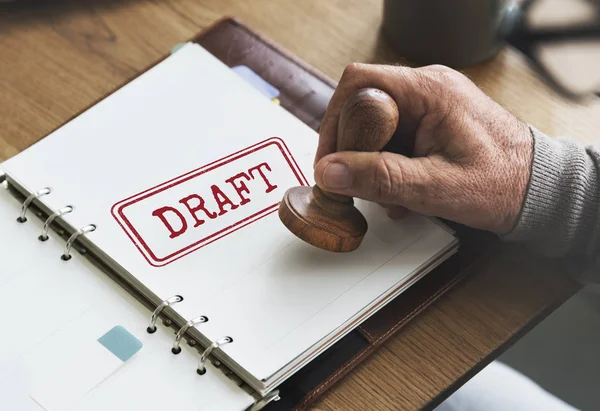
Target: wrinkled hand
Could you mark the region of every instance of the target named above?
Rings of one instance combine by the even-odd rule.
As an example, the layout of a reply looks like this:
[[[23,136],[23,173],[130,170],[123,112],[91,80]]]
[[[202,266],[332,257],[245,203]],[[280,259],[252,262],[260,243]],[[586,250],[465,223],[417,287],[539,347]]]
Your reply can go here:
[[[454,70],[441,66],[430,66],[417,69],[395,66],[353,64],[347,67],[331,100],[322,124],[315,164],[315,180],[318,186],[328,191],[376,202],[387,208],[389,216],[395,219],[408,210],[453,221],[476,228],[503,234],[511,230],[519,215],[529,178],[532,159],[533,141],[529,127],[492,100],[467,78]],[[338,121],[345,100],[356,91],[366,87],[373,87],[385,91],[395,100],[399,108],[400,120],[395,138],[410,139],[414,149],[410,158],[396,153],[335,152]]]

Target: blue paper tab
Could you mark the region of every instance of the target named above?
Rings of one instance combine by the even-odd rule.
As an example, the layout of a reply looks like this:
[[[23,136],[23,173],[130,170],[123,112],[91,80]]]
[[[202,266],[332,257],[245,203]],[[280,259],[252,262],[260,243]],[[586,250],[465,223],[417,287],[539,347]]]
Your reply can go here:
[[[263,79],[249,68],[246,66],[241,65],[233,67],[231,69],[239,75],[264,95],[270,99],[276,99],[280,94],[279,90]]]
[[[143,345],[138,339],[121,326],[116,326],[97,340],[101,344],[122,361],[125,362],[140,350]]]
[[[171,48],[171,54],[173,54],[179,50],[180,49],[188,43],[179,43],[177,44]]]

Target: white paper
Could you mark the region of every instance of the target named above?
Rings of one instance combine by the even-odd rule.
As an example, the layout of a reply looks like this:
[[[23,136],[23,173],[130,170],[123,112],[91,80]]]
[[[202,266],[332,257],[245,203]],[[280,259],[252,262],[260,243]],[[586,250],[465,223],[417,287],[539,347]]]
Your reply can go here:
[[[101,329],[94,315],[84,315],[77,321],[72,322],[67,328],[61,330],[44,341],[44,343],[27,356],[27,363],[30,364],[35,377],[35,382],[30,389],[30,396],[32,400],[48,411],[59,411],[73,408],[89,392],[118,370],[124,363],[99,343],[90,333],[86,332],[88,328]]]
[[[295,185],[304,185],[306,180],[293,164],[285,143],[277,138],[271,138],[209,165],[131,197],[113,206],[112,214],[151,265],[159,267],[168,264],[220,239],[276,211],[284,188]]]
[[[358,201],[371,227],[359,251],[341,256],[322,251],[301,242],[282,225],[274,208],[254,219],[256,213],[281,198],[287,189],[300,183],[313,184],[312,164],[317,143],[317,134],[279,106],[272,103],[198,45],[187,45],[162,63],[21,154],[0,165],[8,174],[31,191],[50,185],[54,193],[41,199],[54,210],[72,203],[77,210],[64,218],[75,228],[95,222],[99,228],[86,237],[162,299],[181,294],[186,299],[173,307],[184,319],[205,315],[210,321],[196,327],[212,341],[230,335],[234,341],[221,349],[257,379],[267,378],[327,336],[398,283],[402,283],[454,239],[447,231],[419,215],[403,221],[390,222],[378,206]],[[186,213],[188,227],[186,233],[173,238],[153,213],[160,207],[177,205],[187,195],[197,194],[210,203],[210,184],[227,187],[226,181],[236,172],[246,172],[259,161],[269,163],[276,188],[267,193],[259,191],[261,180],[242,179],[250,184],[248,196],[253,202],[232,210],[228,205],[226,213],[195,228],[192,215]],[[276,151],[262,152],[214,169],[184,184],[179,184],[186,176],[272,138],[280,140],[292,157],[288,163]],[[157,187],[167,187],[168,192],[149,197],[125,209],[123,215],[138,229],[135,235],[121,216],[113,216],[126,199],[143,197]],[[215,234],[213,242],[202,240],[224,228],[229,235]],[[229,185],[228,197],[243,201]],[[154,261],[148,250],[160,257]],[[215,212],[216,202],[209,211]]]
[[[23,225],[16,222],[21,205],[0,186],[0,243],[11,246],[0,248],[0,272],[8,279],[0,289],[4,307],[3,325],[0,329],[0,410],[86,410],[101,410],[128,411],[133,409],[158,410],[172,409],[219,410],[241,411],[253,403],[253,398],[240,389],[220,371],[210,367],[205,375],[199,376],[195,371],[199,353],[183,344],[182,353],[176,356],[170,352],[174,331],[159,327],[157,333],[149,334],[145,331],[152,313],[76,252],[68,262],[60,260],[64,242],[51,232],[49,241],[43,243],[37,240],[43,224],[33,215]],[[96,340],[116,325],[122,326],[144,344],[133,357],[123,363],[99,344]],[[26,265],[20,259],[26,255]]]

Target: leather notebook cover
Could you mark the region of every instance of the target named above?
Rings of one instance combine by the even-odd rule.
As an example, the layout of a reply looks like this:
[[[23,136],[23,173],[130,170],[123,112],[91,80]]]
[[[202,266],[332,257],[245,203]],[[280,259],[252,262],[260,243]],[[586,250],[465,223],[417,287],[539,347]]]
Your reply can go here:
[[[265,409],[274,410],[305,409],[330,387],[351,371],[398,330],[460,280],[469,272],[468,267],[496,241],[491,235],[466,229],[446,222],[456,230],[461,242],[459,252],[383,308],[360,326],[341,340],[287,381],[280,388],[281,401],[270,403]],[[224,18],[190,40],[198,43],[230,67],[245,65],[280,91],[279,99],[283,107],[314,129],[318,129],[329,101],[337,84],[276,44],[247,27],[234,18]],[[410,147],[397,146],[393,149],[408,151]]]

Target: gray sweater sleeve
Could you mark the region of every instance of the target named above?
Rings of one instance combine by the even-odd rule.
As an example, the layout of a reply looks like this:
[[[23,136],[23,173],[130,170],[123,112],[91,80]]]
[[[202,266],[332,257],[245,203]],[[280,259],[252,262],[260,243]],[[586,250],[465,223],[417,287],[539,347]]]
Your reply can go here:
[[[525,243],[537,252],[546,256],[571,259],[570,265],[582,283],[593,282],[600,283],[600,147],[584,147],[571,140],[565,139],[551,138],[531,126],[534,143],[534,148],[531,175],[522,209],[516,225],[511,232],[504,236],[504,240]]]

